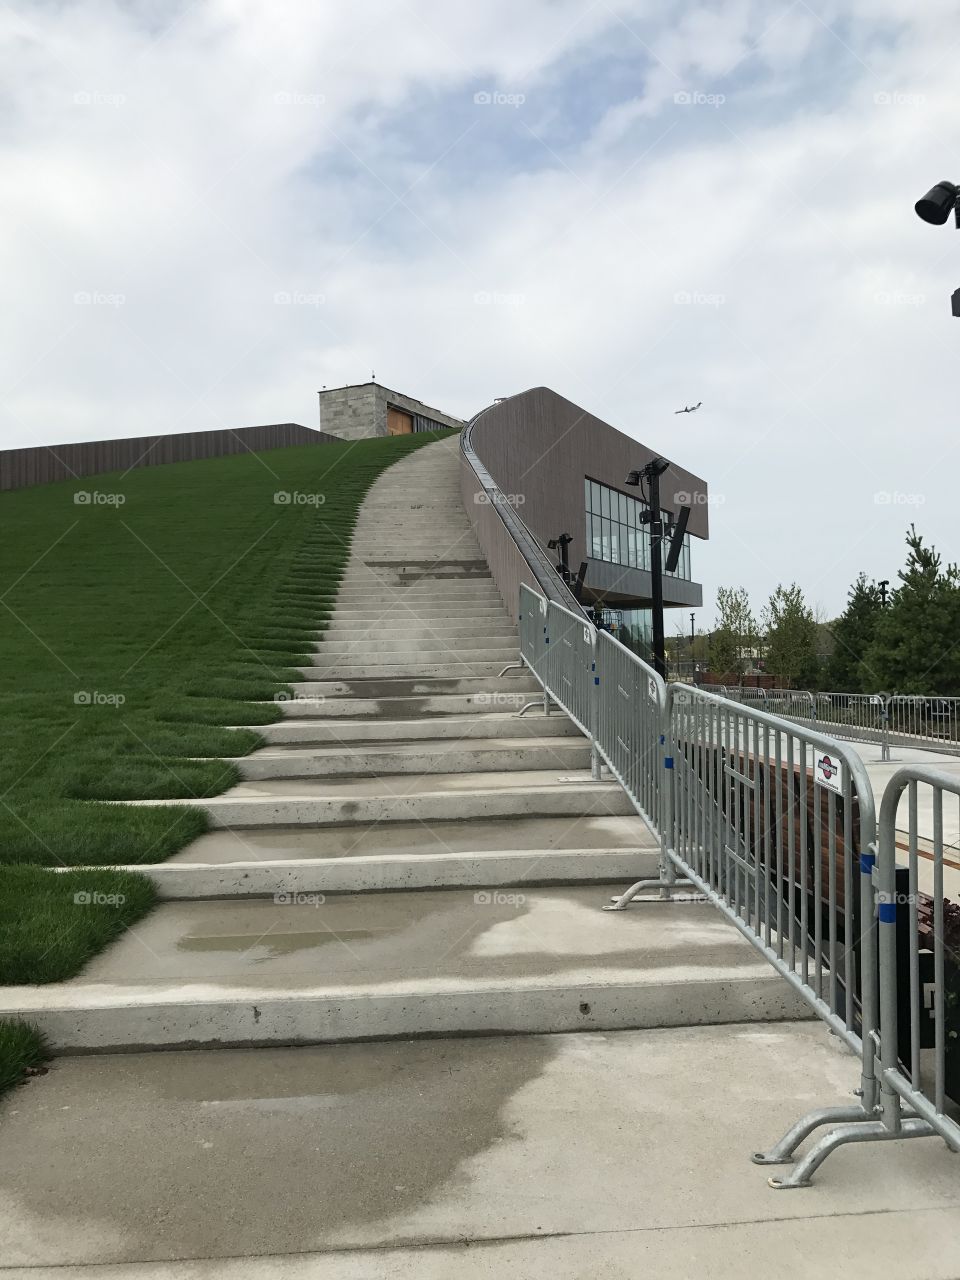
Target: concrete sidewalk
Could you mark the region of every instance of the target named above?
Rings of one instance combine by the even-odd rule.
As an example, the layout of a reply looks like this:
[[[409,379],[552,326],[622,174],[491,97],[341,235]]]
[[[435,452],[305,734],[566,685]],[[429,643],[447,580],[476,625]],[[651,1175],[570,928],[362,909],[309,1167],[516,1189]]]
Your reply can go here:
[[[749,1158],[811,1106],[849,1102],[859,1064],[817,1025],[792,1023],[629,1032],[64,1059],[8,1097],[0,1109],[0,1276],[189,1280],[477,1278],[775,1277],[779,1280],[954,1279],[960,1272],[960,1193],[956,1159],[935,1139],[844,1148],[829,1158],[810,1189],[775,1193]]]

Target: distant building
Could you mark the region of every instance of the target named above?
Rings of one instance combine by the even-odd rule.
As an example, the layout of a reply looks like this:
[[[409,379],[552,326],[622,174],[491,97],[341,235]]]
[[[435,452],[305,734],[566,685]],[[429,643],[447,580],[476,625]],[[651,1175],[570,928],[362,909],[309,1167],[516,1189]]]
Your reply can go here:
[[[421,402],[372,382],[319,391],[320,427],[322,431],[343,440],[350,440],[406,434],[443,428],[461,429],[464,421],[444,413]]]

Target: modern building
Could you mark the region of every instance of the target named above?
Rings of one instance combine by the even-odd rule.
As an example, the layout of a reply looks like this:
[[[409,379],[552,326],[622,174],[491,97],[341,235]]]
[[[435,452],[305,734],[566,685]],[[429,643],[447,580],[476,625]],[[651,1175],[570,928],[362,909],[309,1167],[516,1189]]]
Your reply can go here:
[[[372,382],[321,390],[319,394],[320,426],[322,431],[343,440],[352,440],[447,428],[462,429],[464,421],[435,409],[415,399]]]
[[[529,581],[524,563],[511,553],[496,524],[513,522],[512,540],[520,526],[556,564],[557,553],[547,543],[569,534],[568,559],[573,576],[585,564],[581,604],[599,604],[610,612],[623,637],[643,654],[650,648],[652,591],[649,526],[640,519],[646,507],[644,491],[626,484],[628,473],[669,452],[639,442],[546,387],[539,387],[497,402],[472,418],[464,436],[464,496],[505,604],[515,613],[519,581]],[[692,543],[708,537],[708,489],[701,478],[671,461],[660,481],[661,504],[669,523],[684,505],[691,509],[679,566],[662,580],[665,609],[688,610],[702,605],[702,586],[693,579]],[[485,472],[494,489],[477,480]],[[668,614],[665,628],[673,631]]]

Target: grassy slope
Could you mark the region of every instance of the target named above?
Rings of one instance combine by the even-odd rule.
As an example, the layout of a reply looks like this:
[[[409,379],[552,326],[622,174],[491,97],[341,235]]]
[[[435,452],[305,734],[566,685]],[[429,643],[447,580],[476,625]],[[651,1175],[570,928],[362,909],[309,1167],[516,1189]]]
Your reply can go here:
[[[0,982],[53,981],[74,975],[88,958],[150,907],[153,892],[143,877],[126,877],[123,904],[74,904],[73,892],[116,894],[116,872],[80,872],[83,883],[9,865],[72,866],[162,861],[206,828],[200,808],[140,808],[91,802],[138,798],[204,797],[226,790],[238,776],[228,757],[243,755],[260,742],[254,728],[230,731],[224,725],[254,725],[280,718],[270,700],[292,678],[330,612],[360,501],[382,469],[436,437],[420,436],[292,449],[144,469],[0,495],[0,649],[5,657],[0,667],[0,863],[9,864],[0,873]],[[124,504],[74,503],[75,492],[124,495]],[[273,501],[277,492],[323,495],[324,503]]]

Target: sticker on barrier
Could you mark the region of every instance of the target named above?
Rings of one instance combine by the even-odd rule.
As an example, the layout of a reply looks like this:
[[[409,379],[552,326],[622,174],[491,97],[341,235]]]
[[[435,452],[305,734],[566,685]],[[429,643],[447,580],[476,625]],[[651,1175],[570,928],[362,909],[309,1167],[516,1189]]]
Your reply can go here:
[[[843,765],[838,756],[825,751],[817,751],[815,755],[815,780],[817,784],[841,795],[844,791]]]

